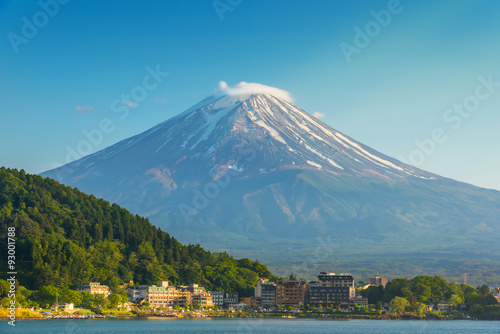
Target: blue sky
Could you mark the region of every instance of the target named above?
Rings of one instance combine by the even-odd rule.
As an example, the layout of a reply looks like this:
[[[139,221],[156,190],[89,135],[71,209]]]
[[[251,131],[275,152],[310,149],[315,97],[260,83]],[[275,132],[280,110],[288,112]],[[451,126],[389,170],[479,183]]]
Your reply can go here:
[[[183,111],[214,91],[222,79],[232,86],[242,81],[259,83],[284,89],[293,95],[298,106],[309,112],[324,114],[323,121],[338,130],[388,155],[405,160],[431,172],[484,187],[500,189],[500,112],[500,76],[500,3],[496,1],[364,1],[262,1],[258,0],[182,1],[94,1],[42,0],[52,15],[45,14],[37,1],[7,1],[0,2],[0,165],[38,173],[67,161],[68,148],[75,150],[86,138],[83,131],[90,133],[104,123],[106,130],[89,149],[94,152],[147,129]],[[169,74],[150,90],[141,89],[145,75],[157,68]],[[123,97],[133,92],[146,94],[138,104]],[[130,110],[128,116],[113,111],[112,103]],[[469,108],[460,114],[452,109],[455,103]],[[349,45],[355,52],[346,57],[341,45]],[[382,24],[376,21],[372,12],[378,13]],[[442,131],[433,139],[435,130]]]

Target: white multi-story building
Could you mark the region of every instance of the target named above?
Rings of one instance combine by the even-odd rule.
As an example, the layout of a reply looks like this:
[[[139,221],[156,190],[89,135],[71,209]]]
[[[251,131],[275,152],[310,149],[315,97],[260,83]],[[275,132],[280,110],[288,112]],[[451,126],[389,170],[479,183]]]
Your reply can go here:
[[[176,286],[178,287],[169,286],[169,281],[162,281],[156,286],[139,285],[127,290],[127,294],[130,302],[148,302],[153,307],[159,307],[163,308],[175,306],[183,307],[187,305],[195,305],[203,307],[208,307],[213,306],[212,298],[211,294],[207,293],[205,289],[196,284],[194,284],[187,286]]]
[[[86,292],[89,293],[96,295],[97,294],[101,294],[105,296],[106,297],[111,294],[111,292],[108,286],[95,282],[90,282],[88,283],[84,283],[81,285],[76,287],[76,291],[82,293]]]
[[[141,300],[141,293],[140,286],[136,286],[129,289],[127,289],[127,295],[130,303],[135,303]]]
[[[211,291],[210,294],[212,296],[212,300],[215,306],[219,307],[223,307],[224,303],[224,292],[220,291]]]

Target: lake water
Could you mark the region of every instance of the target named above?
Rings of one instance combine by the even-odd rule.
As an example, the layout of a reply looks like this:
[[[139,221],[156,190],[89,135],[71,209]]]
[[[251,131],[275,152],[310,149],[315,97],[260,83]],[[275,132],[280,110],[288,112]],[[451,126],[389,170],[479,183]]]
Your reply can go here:
[[[500,321],[397,321],[375,320],[319,320],[285,319],[214,319],[192,320],[168,319],[121,320],[117,319],[95,319],[93,320],[56,320],[34,321],[17,321],[15,327],[9,326],[4,320],[0,325],[0,333],[24,333],[84,334],[91,333],[99,334],[124,333],[160,333],[205,334],[209,333],[220,334],[244,334],[261,333],[284,334],[321,333],[364,334],[366,333],[383,334],[419,333],[448,334],[500,333]]]

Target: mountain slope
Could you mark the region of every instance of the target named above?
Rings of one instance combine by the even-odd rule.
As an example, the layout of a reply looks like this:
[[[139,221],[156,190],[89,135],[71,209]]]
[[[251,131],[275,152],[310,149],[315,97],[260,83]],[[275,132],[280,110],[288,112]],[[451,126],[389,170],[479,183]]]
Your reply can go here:
[[[199,283],[211,290],[236,291],[243,295],[252,295],[258,276],[272,276],[265,265],[246,259],[236,260],[224,253],[209,253],[197,245],[183,246],[173,237],[150,224],[147,219],[137,216],[118,206],[57,183],[53,180],[15,170],[0,168],[0,226],[4,232],[9,227],[16,227],[16,269],[19,273],[18,278],[21,284],[32,289],[37,289],[45,285],[62,286],[73,286],[92,280],[108,284],[114,289],[124,282],[131,280],[144,284],[155,284],[160,280],[168,280],[175,284]],[[7,249],[6,238],[0,238],[0,248]],[[7,272],[7,261],[1,261],[0,270]]]
[[[226,88],[175,117],[145,132],[69,164],[43,174],[120,204],[149,217],[155,225],[167,227],[183,241],[195,241],[217,249],[228,249],[239,254],[250,251],[262,258],[281,260],[297,256],[293,249],[312,253],[319,237],[333,238],[340,249],[349,249],[349,253],[388,253],[392,252],[482,250],[498,255],[498,237],[491,233],[500,227],[500,192],[478,188],[414,168],[382,154],[333,129],[292,104],[292,100],[281,91],[260,85],[243,83],[234,88]]]

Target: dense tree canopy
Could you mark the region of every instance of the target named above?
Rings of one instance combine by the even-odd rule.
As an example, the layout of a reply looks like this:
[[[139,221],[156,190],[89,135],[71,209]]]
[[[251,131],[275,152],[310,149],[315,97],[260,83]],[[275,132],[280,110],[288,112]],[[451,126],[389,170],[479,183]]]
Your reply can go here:
[[[366,289],[361,291],[362,296],[367,297],[370,304],[377,304],[388,303],[391,307],[399,312],[411,310],[417,313],[421,313],[426,305],[442,302],[450,304],[454,308],[458,308],[460,304],[464,304],[471,309],[497,305],[498,303],[491,293],[489,287],[485,285],[474,288],[468,285],[449,282],[439,276],[418,276],[411,279],[395,278],[385,286],[385,290],[382,286],[371,286]]]

